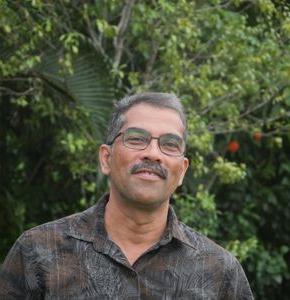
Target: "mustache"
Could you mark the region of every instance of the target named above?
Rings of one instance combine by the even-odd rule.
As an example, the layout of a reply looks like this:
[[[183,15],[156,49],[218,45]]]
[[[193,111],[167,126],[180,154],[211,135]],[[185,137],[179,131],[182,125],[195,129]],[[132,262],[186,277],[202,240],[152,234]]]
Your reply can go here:
[[[131,174],[134,174],[145,169],[145,170],[152,171],[150,172],[155,173],[163,179],[166,179],[168,175],[168,171],[159,164],[155,162],[149,161],[145,161],[134,165],[131,169]]]

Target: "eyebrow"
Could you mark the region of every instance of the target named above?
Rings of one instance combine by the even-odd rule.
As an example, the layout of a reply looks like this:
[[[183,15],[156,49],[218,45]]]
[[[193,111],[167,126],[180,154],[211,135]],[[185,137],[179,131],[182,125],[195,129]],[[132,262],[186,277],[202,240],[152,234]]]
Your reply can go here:
[[[152,136],[154,136],[149,131],[143,128],[137,127],[130,127],[126,128],[126,129],[121,132],[123,132],[127,130],[141,130],[147,132]],[[178,134],[173,133],[169,132],[168,133],[160,134],[159,137],[165,135],[169,135],[177,137],[181,139],[182,140],[184,140],[183,137]]]

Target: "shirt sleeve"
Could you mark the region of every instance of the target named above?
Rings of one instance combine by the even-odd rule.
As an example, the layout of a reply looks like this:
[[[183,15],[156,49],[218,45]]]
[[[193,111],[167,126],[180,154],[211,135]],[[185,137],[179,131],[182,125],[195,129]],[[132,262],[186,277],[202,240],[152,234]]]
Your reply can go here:
[[[250,286],[243,269],[241,265],[236,258],[233,258],[232,263],[225,275],[222,289],[221,290],[221,295],[220,299],[227,300],[252,300],[254,299]]]
[[[40,290],[38,286],[36,270],[36,264],[33,260],[33,250],[29,242],[29,237],[25,233],[20,236],[11,249],[5,259],[0,271],[0,299],[5,299],[9,300],[16,299],[41,299]]]

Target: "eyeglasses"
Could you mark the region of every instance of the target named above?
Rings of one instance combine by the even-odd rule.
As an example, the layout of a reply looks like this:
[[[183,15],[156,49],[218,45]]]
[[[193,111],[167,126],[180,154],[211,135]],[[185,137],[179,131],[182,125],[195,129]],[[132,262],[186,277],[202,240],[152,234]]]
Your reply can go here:
[[[146,149],[151,142],[152,139],[156,139],[158,141],[158,145],[161,152],[169,156],[182,156],[185,151],[185,143],[183,139],[179,136],[171,133],[164,134],[158,137],[152,137],[151,133],[143,129],[139,128],[128,128],[123,132],[119,132],[112,141],[107,144],[112,145],[117,138],[122,135],[122,141],[124,146],[128,148],[138,150],[142,150]]]

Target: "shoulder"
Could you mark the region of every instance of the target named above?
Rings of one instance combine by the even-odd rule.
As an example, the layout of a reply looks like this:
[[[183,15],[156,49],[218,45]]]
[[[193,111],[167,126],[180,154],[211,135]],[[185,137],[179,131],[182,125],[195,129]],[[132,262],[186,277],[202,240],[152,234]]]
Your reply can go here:
[[[216,286],[219,291],[219,295],[218,299],[253,299],[252,293],[248,281],[241,265],[235,256],[212,240],[191,228],[181,222],[178,223],[179,230],[183,235],[183,241],[186,245],[187,250],[184,256],[185,264],[185,268],[188,270],[198,270],[198,274],[202,274],[202,278],[206,278],[206,282],[208,285],[211,281],[213,287]]]
[[[87,216],[92,214],[95,209],[95,206],[93,206],[84,211],[73,214],[62,218],[45,223],[34,227],[23,232],[21,236],[18,238],[17,242],[23,245],[42,243],[48,244],[47,243],[52,243],[52,239],[56,244],[61,240],[71,233],[80,221],[86,219]]]
[[[234,265],[237,263],[237,259],[227,250],[221,246],[217,243],[206,236],[181,222],[180,221],[178,225],[184,236],[183,240],[188,246],[192,248],[192,252],[195,256],[197,253],[199,257],[209,258],[213,260],[219,261],[220,263],[224,264],[224,267],[228,266],[229,267]]]
[[[250,287],[243,269],[240,263],[235,256],[212,240],[184,224],[179,221],[179,227],[184,236],[184,242],[188,247],[186,260],[186,268],[196,269],[196,265],[198,265],[198,270],[215,284],[219,282],[222,295],[221,299],[253,299]]]

